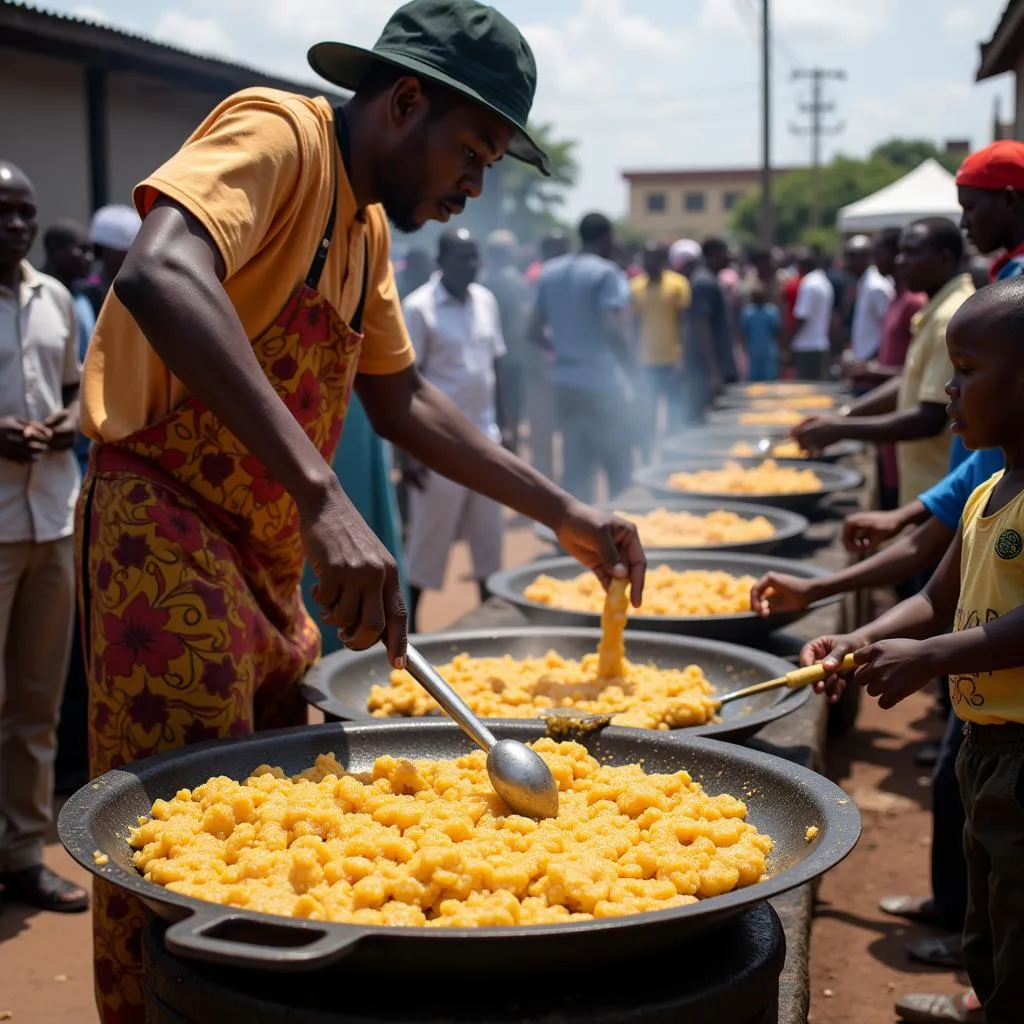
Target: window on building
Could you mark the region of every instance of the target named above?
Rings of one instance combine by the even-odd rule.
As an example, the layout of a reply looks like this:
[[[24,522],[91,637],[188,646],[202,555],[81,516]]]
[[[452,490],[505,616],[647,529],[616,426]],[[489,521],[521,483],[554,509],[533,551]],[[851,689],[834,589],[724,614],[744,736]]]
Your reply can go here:
[[[664,193],[649,193],[646,197],[646,208],[649,213],[663,213],[666,209],[666,197]]]
[[[705,210],[706,202],[705,192],[687,192],[684,196],[684,209],[688,212],[701,212]]]
[[[723,207],[725,211],[731,211],[735,206],[742,196],[741,193],[735,192],[727,192],[723,194]]]

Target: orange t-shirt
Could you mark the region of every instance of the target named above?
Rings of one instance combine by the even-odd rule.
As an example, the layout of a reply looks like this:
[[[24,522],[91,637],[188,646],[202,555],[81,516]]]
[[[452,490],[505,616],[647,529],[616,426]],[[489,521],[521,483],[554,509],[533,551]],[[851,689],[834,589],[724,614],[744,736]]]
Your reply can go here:
[[[224,287],[248,336],[255,340],[274,324],[294,290],[305,280],[327,223],[337,175],[337,207],[335,231],[318,290],[348,321],[355,314],[363,278],[365,233],[369,260],[363,346],[358,369],[365,374],[391,374],[414,364],[414,353],[406,330],[389,257],[390,235],[384,210],[376,205],[359,212],[336,142],[333,112],[327,101],[256,87],[239,93],[221,103],[168,162],[135,188],[134,203],[144,218],[160,194],[182,205],[202,223],[217,244],[226,268]],[[99,317],[82,371],[82,431],[93,440],[116,441],[165,417],[188,397],[188,390],[170,372],[111,290]]]

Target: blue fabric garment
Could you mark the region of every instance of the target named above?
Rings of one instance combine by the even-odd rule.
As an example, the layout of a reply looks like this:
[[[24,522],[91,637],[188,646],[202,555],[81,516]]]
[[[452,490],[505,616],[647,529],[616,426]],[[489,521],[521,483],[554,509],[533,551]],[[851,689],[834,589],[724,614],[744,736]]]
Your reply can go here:
[[[1009,280],[1024,275],[1024,254],[1012,257],[1000,268],[996,276],[997,281]]]
[[[743,307],[740,317],[740,324],[745,340],[749,358],[748,376],[751,381],[768,381],[777,379],[779,370],[779,345],[778,340],[781,323],[780,310],[773,304],[762,304],[748,303]]]
[[[359,513],[398,563],[401,582],[407,599],[402,533],[396,497],[389,470],[389,463],[382,440],[374,431],[358,398],[352,395],[341,438],[332,466],[345,492]],[[317,578],[307,563],[302,584],[304,601],[321,630],[323,655],[342,649],[335,629],[321,624],[320,609],[312,593]]]
[[[84,295],[79,293],[74,296],[74,310],[78,340],[78,353],[80,361],[84,360],[88,345],[95,326],[95,315],[90,300]],[[90,445],[89,440],[79,433],[74,448],[83,476],[87,466]]]
[[[1005,467],[1002,449],[989,449],[969,452],[967,459],[932,488],[920,495],[919,499],[931,514],[951,530],[957,530],[966,503],[975,489]]]
[[[620,365],[607,341],[602,315],[606,311],[624,310],[630,300],[627,277],[616,264],[591,253],[572,253],[550,260],[545,264],[538,281],[536,304],[550,330],[554,353],[553,379],[557,386],[586,392],[603,394],[621,390],[623,378]]]

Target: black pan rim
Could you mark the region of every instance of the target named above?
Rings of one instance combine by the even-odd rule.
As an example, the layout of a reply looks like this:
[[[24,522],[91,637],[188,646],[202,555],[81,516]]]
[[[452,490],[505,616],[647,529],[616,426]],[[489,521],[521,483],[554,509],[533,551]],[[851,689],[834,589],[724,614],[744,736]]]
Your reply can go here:
[[[516,567],[499,571],[487,579],[486,586],[490,593],[517,606],[539,611],[579,617],[579,625],[592,625],[600,620],[600,614],[562,609],[526,599],[521,588],[515,587],[512,581],[522,574],[533,571],[534,577],[549,571],[578,566],[580,574],[587,570],[571,556],[557,556],[532,561]],[[647,569],[679,561],[694,562],[693,568],[701,568],[701,561],[727,562],[736,559],[735,568],[739,570],[751,560],[771,562],[771,571],[780,571],[807,578],[822,578],[831,575],[830,571],[808,562],[781,558],[767,554],[746,554],[739,552],[711,553],[685,549],[646,549]],[[775,617],[762,618],[751,612],[716,616],[667,616],[629,615],[629,628],[641,629],[647,623],[679,624],[712,622],[725,625],[758,622],[769,626]],[[815,601],[801,613],[801,617],[842,600],[841,594]],[[790,623],[793,619],[786,613],[778,618]]]
[[[594,504],[595,508],[612,513],[619,511],[641,514],[661,508],[671,511],[712,512],[722,510],[749,517],[762,516],[769,519],[782,521],[772,537],[751,541],[741,541],[722,544],[660,549],[681,552],[709,553],[755,551],[764,546],[776,547],[803,536],[810,525],[808,518],[797,512],[779,507],[739,501],[717,501],[681,495],[671,498],[635,498],[619,501],[604,501]],[[549,527],[535,522],[534,534],[546,543],[558,546],[557,537]]]
[[[793,669],[789,662],[771,653],[729,642],[666,633],[629,630],[626,635],[627,648],[630,640],[641,640],[665,646],[711,651],[746,662],[766,674],[765,678],[775,678]],[[812,697],[810,688],[803,687],[787,692],[772,704],[746,715],[741,722],[728,722],[666,730],[651,730],[678,736],[719,738],[726,742],[732,736],[749,736],[769,724],[800,710]],[[382,718],[342,703],[332,696],[328,681],[334,663],[367,658],[373,652],[354,652],[342,650],[321,659],[307,674],[299,686],[307,702],[323,711],[353,722],[375,722],[385,720],[407,720],[401,717]],[[425,641],[457,644],[465,641],[510,638],[549,638],[555,647],[559,637],[578,637],[596,642],[602,633],[599,627],[559,627],[531,625],[485,629],[455,630],[411,635],[413,643]],[[484,719],[506,723],[524,719]]]
[[[117,797],[118,792],[187,754],[195,756],[227,744],[268,748],[261,754],[254,751],[253,766],[270,761],[275,738],[301,734],[314,735],[337,731],[354,734],[425,729],[442,735],[462,736],[460,728],[452,722],[380,719],[372,723],[351,722],[268,731],[244,737],[214,740],[155,755],[102,775],[72,795],[61,810],[57,824],[58,835],[68,854],[90,873],[134,894],[146,902],[173,906],[194,917],[219,916],[290,925],[297,929],[333,932],[343,929],[352,944],[372,935],[417,941],[454,942],[459,940],[500,941],[543,935],[563,936],[577,932],[622,932],[648,920],[658,922],[700,916],[707,900],[679,908],[571,924],[439,929],[351,925],[337,922],[310,921],[220,905],[175,893],[113,862],[101,866],[94,862],[92,852],[100,846],[87,824],[95,811]],[[781,895],[832,869],[852,851],[861,833],[861,817],[852,798],[830,780],[811,769],[764,752],[702,737],[678,738],[650,731],[608,727],[602,735],[640,734],[653,746],[672,745],[683,759],[687,752],[696,761],[702,748],[722,759],[741,761],[770,780],[781,778],[814,794],[816,802],[830,814],[826,834],[832,836],[831,846],[818,841],[805,860],[761,882],[713,898],[716,911],[724,913]],[[544,726],[523,721],[498,727],[499,737],[533,740],[543,735]],[[749,894],[756,890],[760,898],[752,901]],[[699,772],[685,767],[696,779]]]
[[[785,499],[814,500],[860,487],[863,483],[863,476],[859,471],[844,465],[801,460],[800,467],[813,470],[822,480],[823,486],[816,491],[787,493],[775,495],[765,494],[736,495],[695,493],[695,497],[726,500],[749,499],[750,503],[770,504],[772,499]],[[674,472],[708,468],[721,468],[723,459],[693,457],[660,463],[636,470],[633,475],[634,484],[648,488],[653,493],[666,493],[684,496],[688,494],[668,487],[668,477]],[[760,460],[733,456],[730,460],[746,468],[758,465]]]

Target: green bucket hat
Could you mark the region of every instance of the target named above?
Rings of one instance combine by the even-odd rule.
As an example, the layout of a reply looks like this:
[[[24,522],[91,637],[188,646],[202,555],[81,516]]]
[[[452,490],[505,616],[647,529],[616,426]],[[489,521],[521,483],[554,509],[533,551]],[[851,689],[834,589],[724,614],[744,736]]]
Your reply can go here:
[[[497,113],[516,129],[508,154],[534,166],[545,175],[550,174],[548,157],[526,132],[526,122],[533,101],[536,84],[536,63],[531,49],[517,28],[500,12],[475,0],[413,0],[394,12],[372,50],[337,42],[323,42],[311,47],[307,57],[312,68],[328,82],[355,91],[374,62],[383,61],[454,90]]]

